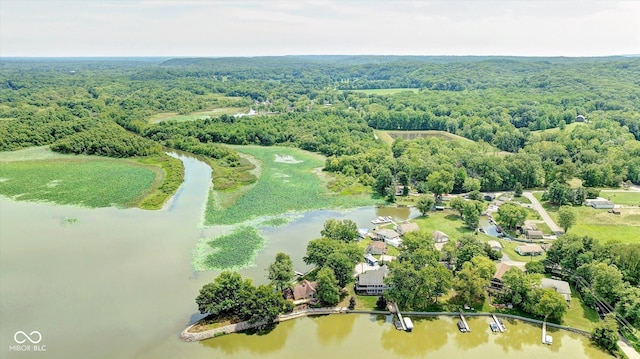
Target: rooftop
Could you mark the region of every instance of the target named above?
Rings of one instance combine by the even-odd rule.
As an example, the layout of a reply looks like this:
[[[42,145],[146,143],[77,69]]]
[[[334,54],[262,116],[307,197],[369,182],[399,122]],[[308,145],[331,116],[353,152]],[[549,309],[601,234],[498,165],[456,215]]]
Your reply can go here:
[[[361,273],[358,277],[358,285],[379,285],[384,283],[384,278],[388,275],[388,270],[387,266],[382,266],[376,270],[372,270]]]

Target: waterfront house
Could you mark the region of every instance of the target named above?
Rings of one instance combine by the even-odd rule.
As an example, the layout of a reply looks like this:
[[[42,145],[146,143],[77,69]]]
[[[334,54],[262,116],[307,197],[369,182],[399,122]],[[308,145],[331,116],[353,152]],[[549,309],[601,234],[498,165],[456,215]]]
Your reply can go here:
[[[387,247],[386,243],[379,241],[374,241],[368,245],[365,251],[368,254],[376,255],[380,255],[386,253],[387,251]]]
[[[367,228],[359,228],[358,231],[358,236],[360,239],[364,239],[368,237],[369,236],[369,232]]]
[[[496,290],[502,290],[503,288],[503,284],[502,279],[503,275],[512,267],[510,265],[501,262],[496,264],[496,271],[492,279],[491,278],[490,288]]]
[[[535,256],[540,255],[543,253],[543,249],[538,245],[534,244],[525,244],[519,246],[515,248],[515,251],[522,256]]]
[[[316,282],[311,282],[307,280],[303,280],[300,284],[296,285],[293,289],[293,298],[295,301],[314,298],[316,294],[316,290],[317,284]]]
[[[547,289],[548,288],[554,289],[557,292],[562,295],[567,302],[568,306],[571,302],[571,290],[568,282],[565,281],[546,278],[542,278],[541,283],[541,288]]]
[[[364,295],[382,295],[389,287],[384,281],[388,274],[388,267],[383,265],[379,268],[375,270],[370,270],[360,274],[358,276],[355,287],[356,293]]]
[[[376,231],[375,233],[378,239],[387,242],[385,241],[396,239],[400,237],[399,233],[391,229],[389,229],[384,228]]]
[[[417,223],[412,223],[406,222],[398,225],[394,228],[396,232],[397,232],[401,235],[403,235],[410,232],[415,232],[419,231],[419,227]]]

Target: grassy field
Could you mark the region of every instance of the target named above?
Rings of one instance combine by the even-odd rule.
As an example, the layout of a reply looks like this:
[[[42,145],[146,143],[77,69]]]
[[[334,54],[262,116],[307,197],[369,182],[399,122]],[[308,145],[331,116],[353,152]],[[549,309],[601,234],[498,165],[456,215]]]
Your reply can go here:
[[[419,88],[386,88],[382,89],[372,89],[352,90],[348,90],[351,91],[358,92],[362,92],[367,94],[378,95],[391,95],[406,91],[417,92],[418,92]]]
[[[478,150],[482,153],[492,154],[502,156],[508,154],[508,153],[486,143],[479,143],[461,136],[444,131],[430,130],[404,131],[382,131],[380,130],[375,133],[382,140],[390,144],[397,138],[401,138],[407,140],[412,140],[418,138],[436,137],[448,141],[453,141],[462,144],[478,146]]]
[[[216,195],[210,195],[205,214],[205,221],[206,225],[239,223],[262,216],[275,215],[292,211],[301,211],[314,209],[343,207],[350,208],[358,206],[375,204],[380,201],[373,200],[370,195],[352,196],[345,196],[329,193],[326,185],[314,170],[324,165],[324,159],[316,154],[292,148],[281,147],[233,146],[238,151],[251,155],[261,163],[261,174],[254,186],[243,195],[237,198],[233,205],[227,203],[227,208],[221,208],[214,203]],[[213,176],[217,175],[214,170]]]
[[[473,234],[474,231],[468,228],[462,221],[456,211],[445,209],[444,211],[432,212],[426,217],[420,216],[413,221],[418,224],[421,230],[425,230],[429,232],[436,230],[443,232],[449,236],[451,240],[456,240],[465,234]]]
[[[265,246],[265,240],[255,228],[246,226],[242,226],[234,229],[230,234],[214,238],[204,238],[199,241],[194,251],[193,260],[193,266],[196,271],[238,269],[251,266],[258,252]]]
[[[577,206],[572,208],[577,217],[577,223],[573,226],[569,228],[568,233],[572,233],[581,236],[589,236],[604,243],[614,240],[626,243],[636,243],[640,242],[640,208],[620,208],[620,215],[615,215],[609,212],[605,209],[596,209],[585,206]],[[546,202],[542,204],[553,220],[557,222],[557,213],[558,207],[552,206]],[[540,200],[542,193],[537,193],[533,194]],[[617,194],[627,194],[627,192],[613,192]]]
[[[137,162],[153,166],[157,170],[157,174],[151,189],[144,199],[139,203],[139,207],[143,209],[161,209],[164,204],[177,190],[182,183],[184,178],[184,165],[179,159],[163,154],[161,155],[144,157],[140,158],[135,158]]]
[[[563,318],[563,325],[588,331],[592,331],[595,325],[600,320],[596,310],[584,304],[578,291],[571,285],[571,305]]]
[[[89,156],[74,156],[55,154],[40,148],[0,154],[0,194],[15,200],[53,203],[68,205],[76,205],[93,208],[114,206],[119,207],[135,207],[148,193],[157,175],[159,167],[143,165],[133,160],[113,159]],[[33,159],[40,157],[45,159]]]
[[[202,119],[212,116],[217,116],[225,114],[230,115],[234,115],[240,113],[244,113],[250,110],[248,107],[223,107],[214,109],[203,111],[194,112],[189,114],[179,114],[175,112],[158,113],[158,114],[152,116],[147,119],[149,123],[157,123],[170,120],[179,122],[184,121],[191,121],[195,120]]]
[[[640,206],[640,192],[636,191],[608,191],[604,190],[600,192],[600,196],[608,199],[619,205],[632,206]]]
[[[536,134],[551,133],[555,133],[560,132],[560,131],[559,127],[555,127],[549,129],[543,130],[531,131],[531,134],[535,135]],[[573,122],[573,123],[566,125],[565,129],[564,131],[568,133],[574,131],[572,130],[578,126],[586,125],[584,124],[586,123],[577,122]]]

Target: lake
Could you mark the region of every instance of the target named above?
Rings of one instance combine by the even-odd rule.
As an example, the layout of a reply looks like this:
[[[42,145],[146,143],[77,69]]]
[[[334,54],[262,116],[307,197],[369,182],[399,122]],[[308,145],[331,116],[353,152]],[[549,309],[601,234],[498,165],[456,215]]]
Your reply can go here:
[[[554,343],[551,347],[540,344],[539,328],[522,323],[507,323],[507,333],[498,335],[491,334],[484,318],[471,318],[472,334],[457,333],[453,319],[417,320],[413,333],[397,332],[387,318],[364,315],[345,315],[300,319],[280,324],[267,335],[234,334],[197,343],[183,343],[178,337],[180,330],[200,317],[194,299],[202,285],[216,277],[216,272],[194,272],[191,266],[192,252],[199,239],[227,232],[229,227],[202,227],[202,215],[210,182],[210,168],[191,157],[180,156],[185,163],[185,182],[162,211],[145,211],[138,209],[90,209],[13,201],[0,199],[0,358],[233,358],[315,356],[362,354],[371,357],[414,357],[434,353],[435,357],[471,355],[481,358],[517,357],[581,357],[598,358],[607,356],[590,345],[587,339],[570,333],[560,332],[554,334]],[[325,220],[331,218],[350,218],[362,227],[372,227],[370,219],[390,215],[403,219],[417,214],[406,208],[380,208],[368,207],[347,211],[313,211],[299,215],[290,225],[262,229],[268,244],[256,260],[256,266],[239,271],[242,275],[252,278],[256,284],[266,283],[266,269],[279,251],[288,252],[292,257],[295,269],[303,271],[307,268],[301,259],[308,241],[318,237]],[[46,352],[35,352],[35,346],[28,341],[31,350],[15,351],[17,331],[41,333],[41,340],[37,345]]]

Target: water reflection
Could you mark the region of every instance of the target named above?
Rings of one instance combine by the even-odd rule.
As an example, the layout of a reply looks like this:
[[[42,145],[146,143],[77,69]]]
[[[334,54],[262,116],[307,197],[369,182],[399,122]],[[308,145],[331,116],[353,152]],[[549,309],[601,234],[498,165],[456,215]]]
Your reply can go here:
[[[340,343],[347,338],[352,331],[356,320],[357,315],[352,314],[350,315],[333,315],[328,317],[324,316],[319,316],[311,318],[316,326],[316,335],[318,342],[324,345],[335,345]]]

